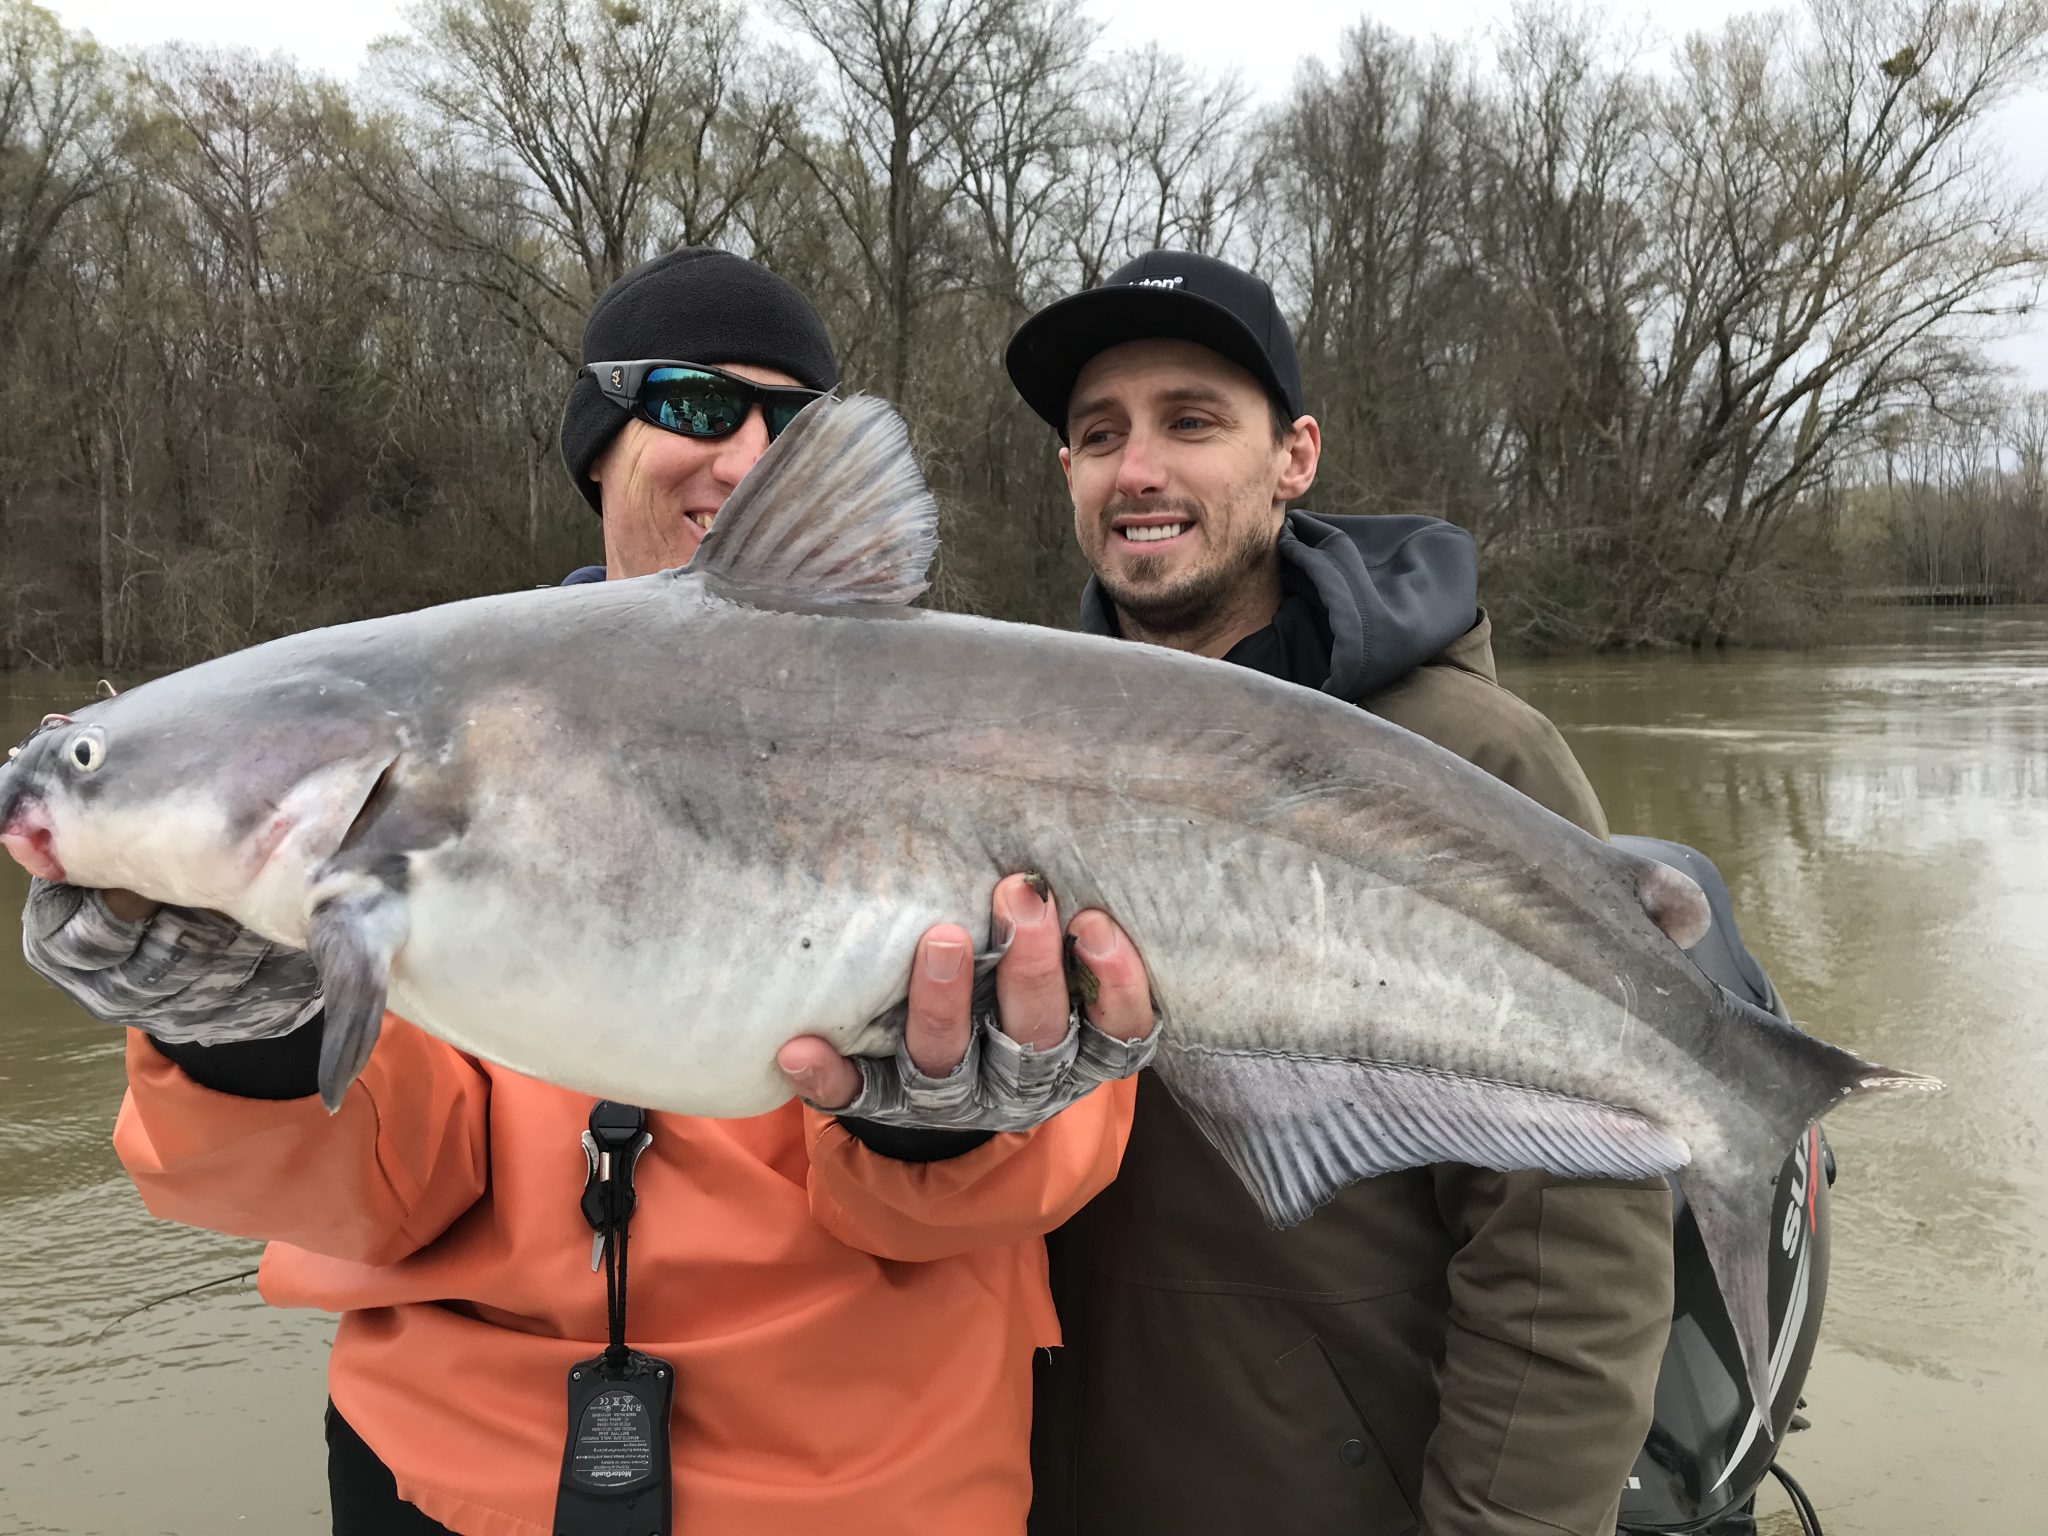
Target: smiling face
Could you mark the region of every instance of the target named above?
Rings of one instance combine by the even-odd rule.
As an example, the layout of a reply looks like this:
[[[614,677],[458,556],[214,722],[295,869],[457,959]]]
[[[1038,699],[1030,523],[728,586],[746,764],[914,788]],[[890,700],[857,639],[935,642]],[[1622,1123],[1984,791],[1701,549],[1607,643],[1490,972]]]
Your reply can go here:
[[[1069,446],[1059,454],[1072,499],[1078,545],[1110,598],[1129,637],[1217,656],[1270,621],[1281,597],[1277,543],[1287,501],[1306,492],[1314,477],[1321,442],[1314,418],[1302,416],[1277,440],[1267,393],[1252,375],[1208,348],[1178,339],[1146,339],[1116,346],[1092,358],[1076,379],[1069,410]]]
[[[760,408],[756,405],[734,433],[717,439],[691,438],[657,428],[636,417],[629,420],[591,467],[590,478],[600,486],[608,579],[622,579],[687,565],[728,495],[767,448],[769,439]],[[721,369],[759,383],[801,386],[800,381],[778,370],[731,363],[714,363]]]

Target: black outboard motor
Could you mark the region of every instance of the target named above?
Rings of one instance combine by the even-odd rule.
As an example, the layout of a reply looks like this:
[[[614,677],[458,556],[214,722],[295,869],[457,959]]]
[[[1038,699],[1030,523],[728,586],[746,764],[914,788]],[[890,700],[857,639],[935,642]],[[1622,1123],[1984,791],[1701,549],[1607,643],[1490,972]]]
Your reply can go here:
[[[1632,1536],[1751,1536],[1754,1495],[1767,1473],[1774,1472],[1787,1487],[1806,1531],[1818,1536],[1819,1524],[1803,1492],[1773,1463],[1794,1416],[1818,1338],[1829,1260],[1828,1190],[1834,1175],[1833,1156],[1816,1125],[1790,1151],[1777,1183],[1769,1264],[1770,1374],[1769,1435],[1765,1434],[1750,1396],[1735,1334],[1693,1216],[1674,1185],[1675,1304],[1672,1328],[1657,1384],[1652,1428],[1623,1493],[1619,1529]],[[1714,917],[1711,930],[1688,954],[1712,980],[1782,1018],[1788,1014],[1763,969],[1742,943],[1725,883],[1709,859],[1690,847],[1658,839],[1616,836],[1613,843],[1691,875],[1706,894]]]

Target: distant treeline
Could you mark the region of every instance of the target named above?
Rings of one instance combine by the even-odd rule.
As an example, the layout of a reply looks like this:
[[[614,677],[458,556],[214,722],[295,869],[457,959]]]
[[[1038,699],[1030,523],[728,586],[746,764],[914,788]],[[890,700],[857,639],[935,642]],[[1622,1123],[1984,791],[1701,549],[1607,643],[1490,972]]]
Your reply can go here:
[[[298,627],[551,580],[598,551],[596,524],[560,472],[555,429],[593,295],[639,259],[683,243],[714,243],[757,257],[815,297],[839,342],[848,380],[903,406],[949,518],[936,602],[1065,623],[1080,579],[1048,432],[1012,396],[999,362],[1008,334],[1034,308],[1160,243],[1225,253],[1270,277],[1295,323],[1327,457],[1310,505],[1326,511],[1439,511],[1481,543],[1486,598],[1506,635],[1548,645],[1707,644],[1796,630],[1849,591],[1982,569],[2024,596],[2048,587],[2040,405],[2008,400],[1979,346],[2022,314],[2045,267],[2040,218],[1986,147],[1989,114],[2041,77],[2044,1],[1818,0],[1648,54],[1577,12],[1530,10],[1487,45],[1416,42],[1367,24],[1272,107],[1158,49],[1109,53],[1074,0],[430,0],[346,86],[280,59],[171,47],[132,57],[102,50],[23,0],[0,0],[0,664],[132,669],[195,658]]]

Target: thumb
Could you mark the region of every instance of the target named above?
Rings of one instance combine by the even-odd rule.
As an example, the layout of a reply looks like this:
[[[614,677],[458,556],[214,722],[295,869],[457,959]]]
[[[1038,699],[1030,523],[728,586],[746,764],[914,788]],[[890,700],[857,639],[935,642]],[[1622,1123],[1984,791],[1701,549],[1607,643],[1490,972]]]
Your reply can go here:
[[[841,1055],[822,1037],[804,1036],[788,1042],[777,1053],[777,1064],[800,1096],[822,1109],[840,1109],[854,1100],[861,1087],[860,1073],[851,1061]]]

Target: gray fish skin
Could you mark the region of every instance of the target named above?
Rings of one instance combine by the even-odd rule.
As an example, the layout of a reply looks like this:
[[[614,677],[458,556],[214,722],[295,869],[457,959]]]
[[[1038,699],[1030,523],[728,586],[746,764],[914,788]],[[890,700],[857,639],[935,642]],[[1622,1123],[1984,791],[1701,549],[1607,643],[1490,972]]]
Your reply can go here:
[[[749,476],[691,569],[593,588],[528,591],[290,637],[147,684],[36,734],[0,777],[0,829],[23,862],[56,860],[67,879],[220,910],[317,960],[328,1005],[322,1092],[338,1104],[389,1008],[461,1049],[575,1090],[697,1116],[761,1114],[791,1096],[773,1053],[796,1034],[819,1033],[847,1054],[888,1054],[916,938],[939,921],[980,927],[999,878],[1038,870],[1068,911],[1099,905],[1126,927],[1146,960],[1162,1025],[1158,1070],[1279,1225],[1298,1221],[1353,1178],[1442,1160],[1591,1177],[1675,1173],[1697,1212],[1758,1389],[1767,1355],[1763,1272],[1772,1177],[1805,1125],[1850,1093],[1930,1083],[1873,1066],[1736,1001],[1704,977],[1674,941],[1704,931],[1705,901],[1686,877],[1601,842],[1450,753],[1352,706],[1227,664],[1147,646],[907,609],[930,553],[932,514],[892,413],[861,400],[808,411]]]

